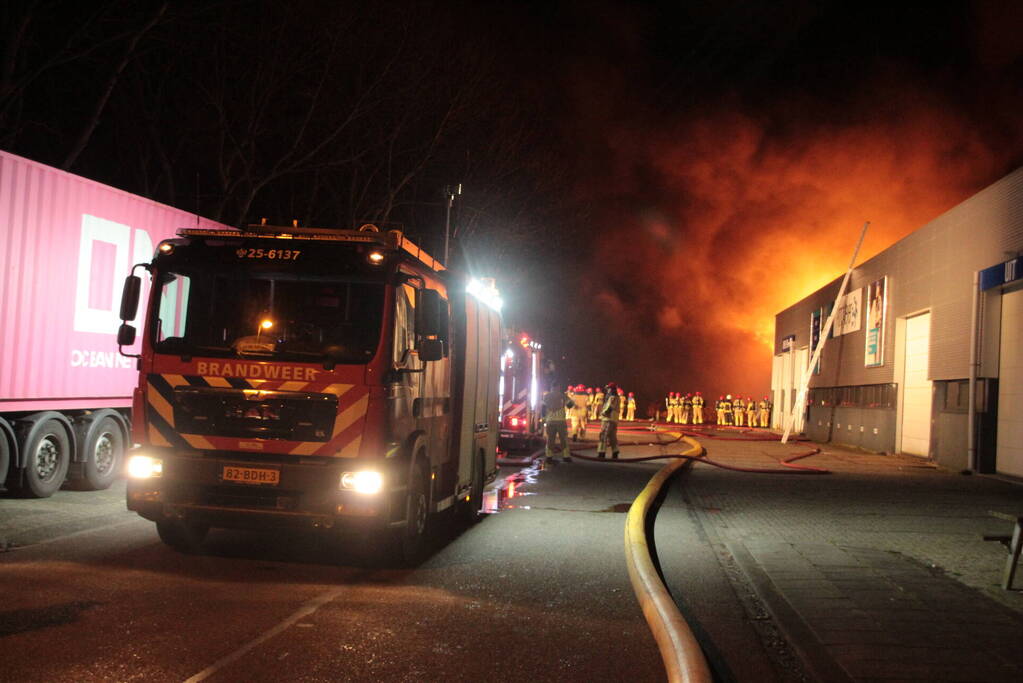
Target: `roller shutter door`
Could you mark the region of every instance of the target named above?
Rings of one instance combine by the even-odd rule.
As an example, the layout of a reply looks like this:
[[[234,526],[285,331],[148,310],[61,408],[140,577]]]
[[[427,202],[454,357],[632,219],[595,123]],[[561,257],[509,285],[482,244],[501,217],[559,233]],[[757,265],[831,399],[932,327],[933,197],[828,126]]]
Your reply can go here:
[[[996,467],[997,472],[1023,478],[1023,289],[1003,294],[999,370],[999,383]]]
[[[930,326],[930,312],[907,319],[906,324],[905,357],[905,370],[903,388],[902,452],[922,456],[929,456],[932,404],[932,384],[928,377]]]

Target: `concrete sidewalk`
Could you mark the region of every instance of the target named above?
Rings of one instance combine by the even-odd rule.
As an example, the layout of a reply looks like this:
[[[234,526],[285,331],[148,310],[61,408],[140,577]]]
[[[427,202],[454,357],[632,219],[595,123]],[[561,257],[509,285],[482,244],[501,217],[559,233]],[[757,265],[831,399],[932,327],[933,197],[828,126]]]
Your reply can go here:
[[[1015,591],[1004,591],[1000,586],[1007,553],[1003,544],[983,541],[983,534],[1010,534],[1012,524],[989,516],[989,510],[1023,515],[1023,486],[988,477],[959,475],[935,468],[915,457],[866,454],[827,446],[821,454],[798,462],[832,471],[825,475],[757,474],[724,470],[700,463],[675,483],[718,555],[742,568],[740,580],[753,588],[774,622],[803,661],[808,678],[820,680],[889,680],[1023,681],[1023,576],[1017,574]],[[815,444],[720,440],[700,437],[709,458],[735,467],[777,468],[780,460],[813,448]],[[739,436],[723,430],[721,436]]]

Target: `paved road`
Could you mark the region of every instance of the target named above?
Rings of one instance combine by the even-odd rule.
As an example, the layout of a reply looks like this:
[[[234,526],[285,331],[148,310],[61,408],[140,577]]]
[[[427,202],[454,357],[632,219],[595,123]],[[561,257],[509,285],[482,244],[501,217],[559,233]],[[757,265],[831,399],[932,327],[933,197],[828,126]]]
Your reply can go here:
[[[503,499],[500,511],[470,528],[440,528],[435,551],[419,568],[389,571],[361,565],[335,544],[317,535],[264,535],[214,529],[201,556],[180,555],[159,543],[153,525],[123,510],[123,483],[106,493],[62,491],[47,501],[0,498],[0,533],[14,549],[0,555],[0,659],[3,679],[20,681],[349,680],[659,681],[664,677],[660,658],[629,583],[622,549],[625,510],[658,466],[575,462],[544,470],[528,469],[514,479],[513,497]]]

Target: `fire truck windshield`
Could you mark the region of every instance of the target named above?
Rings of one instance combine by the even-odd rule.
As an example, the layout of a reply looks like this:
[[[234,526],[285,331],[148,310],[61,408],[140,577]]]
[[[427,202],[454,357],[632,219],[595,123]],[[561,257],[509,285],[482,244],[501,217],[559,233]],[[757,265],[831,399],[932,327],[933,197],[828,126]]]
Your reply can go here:
[[[370,362],[380,341],[385,286],[383,282],[366,279],[340,279],[336,276],[263,270],[231,269],[215,272],[200,270],[176,269],[157,271],[157,291],[151,315],[155,352],[195,356],[242,357],[313,362],[325,361],[353,364]]]

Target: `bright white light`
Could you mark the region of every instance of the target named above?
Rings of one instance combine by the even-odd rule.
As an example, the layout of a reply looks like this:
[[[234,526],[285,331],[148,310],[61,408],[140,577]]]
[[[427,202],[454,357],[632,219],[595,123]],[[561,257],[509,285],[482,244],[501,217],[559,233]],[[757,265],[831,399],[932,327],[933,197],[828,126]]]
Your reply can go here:
[[[340,485],[342,489],[349,490],[364,494],[374,494],[378,493],[382,490],[383,482],[383,476],[378,472],[370,470],[356,472],[346,472],[341,475]]]
[[[144,455],[134,455],[129,458],[127,465],[128,476],[134,479],[146,479],[161,476],[163,467],[162,461],[156,458]]]
[[[503,301],[495,288],[483,285],[479,280],[473,278],[469,280],[467,287],[467,292],[492,309],[499,312],[503,306]]]

